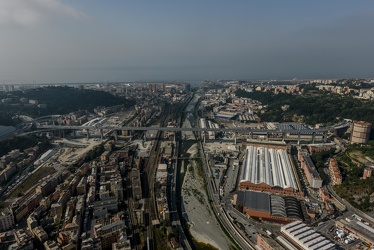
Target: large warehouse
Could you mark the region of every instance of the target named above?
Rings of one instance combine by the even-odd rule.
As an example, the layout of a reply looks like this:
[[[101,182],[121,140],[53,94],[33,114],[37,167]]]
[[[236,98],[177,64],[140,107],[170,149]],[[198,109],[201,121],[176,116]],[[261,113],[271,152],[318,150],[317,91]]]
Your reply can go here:
[[[234,203],[243,207],[243,213],[247,214],[253,218],[262,221],[266,221],[280,223],[288,223],[296,220],[303,221],[304,216],[302,212],[301,205],[298,200],[294,197],[282,197],[278,195],[274,194],[270,194],[262,192],[250,191],[248,190],[239,192]]]
[[[298,248],[302,249],[311,250],[325,250],[336,249],[336,245],[328,239],[315,231],[314,229],[308,227],[301,222],[296,221],[281,227],[281,234],[289,241]]]
[[[241,190],[251,190],[264,191],[287,195],[303,195],[299,190],[291,163],[286,150],[282,149],[277,149],[260,146],[261,147],[253,146],[247,146],[244,159],[241,178],[239,186]]]

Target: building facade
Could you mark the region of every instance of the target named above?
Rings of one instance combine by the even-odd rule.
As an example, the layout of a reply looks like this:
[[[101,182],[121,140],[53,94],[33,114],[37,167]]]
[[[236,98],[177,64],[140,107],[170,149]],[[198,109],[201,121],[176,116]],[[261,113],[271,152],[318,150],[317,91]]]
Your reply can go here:
[[[7,208],[2,211],[1,210],[0,217],[0,232],[6,231],[12,229],[15,223],[14,221],[14,217],[11,211]]]
[[[333,185],[340,185],[342,182],[342,176],[340,170],[338,166],[337,160],[334,158],[330,158],[329,161],[329,168],[330,176],[332,184]]]
[[[318,172],[317,171],[315,166],[306,150],[300,149],[298,151],[298,159],[303,169],[310,186],[311,187],[317,189],[321,187],[322,187],[322,182],[323,182]]]

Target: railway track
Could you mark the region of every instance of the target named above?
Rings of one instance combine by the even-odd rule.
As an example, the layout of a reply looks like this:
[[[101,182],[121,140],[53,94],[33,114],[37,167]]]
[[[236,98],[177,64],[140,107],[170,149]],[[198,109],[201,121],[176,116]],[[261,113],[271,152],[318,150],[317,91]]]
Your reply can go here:
[[[154,241],[153,228],[152,222],[159,219],[157,208],[155,193],[155,184],[156,172],[159,162],[160,162],[161,146],[162,141],[164,141],[164,131],[158,131],[156,136],[155,143],[153,144],[150,156],[143,171],[143,175],[145,174],[147,178],[143,178],[144,184],[146,190],[143,191],[144,193],[145,206],[144,223],[146,227],[147,235],[147,241],[148,249],[153,249],[154,245]],[[181,113],[181,109],[189,102],[190,98],[187,98],[184,102],[173,105],[168,105],[160,119],[155,122],[159,122],[161,127],[165,127],[170,120],[174,121],[178,121]]]

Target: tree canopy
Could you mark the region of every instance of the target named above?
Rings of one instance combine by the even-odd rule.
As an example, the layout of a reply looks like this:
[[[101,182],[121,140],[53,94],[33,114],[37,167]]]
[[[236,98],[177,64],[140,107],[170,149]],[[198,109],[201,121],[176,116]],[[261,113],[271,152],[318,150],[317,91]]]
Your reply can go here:
[[[263,92],[257,91],[251,92],[247,92],[243,90],[237,90],[235,94],[239,97],[245,97],[260,101],[263,105],[268,105],[267,110],[264,114],[261,115],[261,119],[265,121],[284,122],[293,122],[302,120],[302,122],[312,125],[320,123],[327,124],[336,122],[338,117],[340,119],[346,118],[356,120],[362,120],[370,122],[374,125],[374,101],[356,99],[349,96],[343,96],[336,94],[322,92],[318,94],[292,95],[293,94],[283,93],[275,94],[271,92]],[[289,109],[284,111],[280,108],[284,105],[289,105]]]
[[[23,114],[31,116],[39,116],[55,114],[64,114],[79,110],[87,110],[92,111],[99,106],[105,106],[107,107],[119,105],[124,105],[124,107],[129,107],[135,104],[134,101],[129,100],[119,97],[113,96],[112,94],[102,91],[77,89],[72,87],[62,86],[53,87],[51,86],[41,88],[31,89],[23,92],[19,91],[8,93],[0,93],[0,98],[3,99],[7,98],[11,100],[10,104],[5,104],[0,105],[0,125],[15,125],[16,122],[11,118],[17,115]],[[35,106],[25,105],[18,102],[22,98],[26,98],[29,100],[36,100],[41,104],[46,104],[45,108],[39,108]]]

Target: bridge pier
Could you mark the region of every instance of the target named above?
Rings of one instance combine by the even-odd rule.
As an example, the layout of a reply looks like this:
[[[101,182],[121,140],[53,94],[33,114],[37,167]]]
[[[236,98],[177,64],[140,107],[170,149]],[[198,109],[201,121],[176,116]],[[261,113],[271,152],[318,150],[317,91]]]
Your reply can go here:
[[[286,133],[282,132],[282,139],[283,143],[285,139],[285,134]]]
[[[73,130],[73,138],[76,138],[76,130]]]
[[[325,144],[327,141],[327,131],[324,131],[323,134],[323,140]]]
[[[85,130],[87,131],[87,140],[90,138],[89,129]]]
[[[115,130],[114,129],[113,134],[116,142],[118,139],[118,137],[117,130]]]
[[[250,139],[253,139],[253,133],[251,132],[249,132]]]
[[[312,132],[312,144],[316,143],[315,142],[315,132]]]
[[[301,139],[301,134],[302,133],[298,132],[298,138],[297,143],[299,146]]]
[[[104,137],[103,133],[103,129],[100,129],[100,135],[102,141]]]
[[[66,136],[64,136],[65,134],[64,130],[55,130],[53,133],[54,136],[58,136],[60,138],[64,138]],[[57,134],[58,132],[58,135]]]

